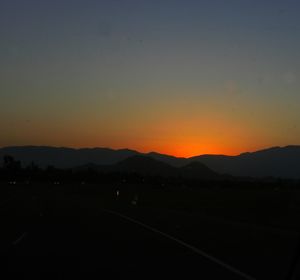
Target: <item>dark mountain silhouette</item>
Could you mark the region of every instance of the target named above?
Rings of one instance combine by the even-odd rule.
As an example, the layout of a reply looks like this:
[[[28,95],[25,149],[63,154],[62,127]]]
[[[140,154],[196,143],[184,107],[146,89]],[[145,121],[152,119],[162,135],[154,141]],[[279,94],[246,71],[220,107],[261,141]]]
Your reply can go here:
[[[180,173],[181,173],[183,177],[192,178],[194,178],[209,179],[207,180],[219,178],[221,176],[216,172],[212,170],[206,166],[202,163],[200,162],[194,161],[182,167],[180,167]]]
[[[230,174],[236,176],[268,177],[269,176],[285,178],[300,178],[300,146],[287,146],[285,147],[275,147],[250,153],[243,153],[237,156],[209,155],[204,155],[191,158],[192,160],[199,161],[203,163],[217,172]]]
[[[52,165],[58,168],[70,168],[76,166],[84,165],[89,163],[93,163],[99,165],[107,165],[116,163],[133,155],[140,154],[136,151],[126,149],[116,150],[105,148],[87,148],[77,149],[61,147],[29,146],[20,146],[18,147],[6,147],[0,149],[0,155],[1,159],[4,155],[10,155],[19,160],[25,165],[29,164],[33,161],[41,167],[47,167],[48,165]]]
[[[133,173],[148,176],[174,177],[178,177],[194,179],[211,180],[215,180],[220,179],[224,177],[213,171],[200,162],[192,162],[185,166],[181,167],[175,167],[163,162],[159,160],[154,159],[148,156],[139,155],[135,155],[119,162],[113,165],[102,165],[88,164],[72,169],[78,171],[83,170],[87,170],[91,169],[95,171],[108,172],[112,172]]]
[[[158,153],[154,152],[150,152],[150,153],[145,154],[150,157],[164,162],[176,167],[179,167],[184,165],[188,162],[186,158],[180,157],[176,157],[168,155]]]
[[[111,167],[114,171],[128,172],[132,173],[136,173],[144,175],[151,175],[170,176],[174,176],[178,173],[176,168],[168,164],[158,160],[145,156],[137,155],[128,158],[116,164]]]
[[[294,178],[300,178],[300,146],[275,147],[250,153],[244,153],[237,156],[213,155],[202,155],[189,158],[179,158],[153,152],[145,154],[132,150],[125,149],[117,150],[106,148],[88,148],[80,149],[30,146],[11,147],[0,148],[0,156],[2,159],[4,155],[11,155],[17,160],[21,161],[23,165],[28,165],[33,161],[41,167],[45,167],[51,165],[61,168],[70,168],[87,164],[102,165],[113,165],[133,156],[146,156],[174,167],[182,167],[192,162],[199,162],[218,173],[236,176],[269,177]],[[186,172],[193,173],[193,164]],[[130,166],[135,164],[127,162]],[[152,165],[148,162],[149,166]]]

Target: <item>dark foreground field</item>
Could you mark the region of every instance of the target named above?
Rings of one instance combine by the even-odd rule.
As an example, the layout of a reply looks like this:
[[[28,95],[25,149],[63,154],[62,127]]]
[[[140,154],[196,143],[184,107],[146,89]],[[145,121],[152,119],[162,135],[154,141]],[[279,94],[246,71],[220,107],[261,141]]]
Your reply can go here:
[[[300,193],[295,190],[284,191],[271,189],[267,190],[207,189],[160,189],[150,186],[107,184],[97,185],[63,184],[58,185],[48,184],[11,185],[1,184],[1,234],[0,247],[3,267],[1,271],[4,279],[69,279],[75,278],[90,279],[170,279],[175,278],[192,279],[300,279],[297,275],[292,276],[299,251],[300,231]]]

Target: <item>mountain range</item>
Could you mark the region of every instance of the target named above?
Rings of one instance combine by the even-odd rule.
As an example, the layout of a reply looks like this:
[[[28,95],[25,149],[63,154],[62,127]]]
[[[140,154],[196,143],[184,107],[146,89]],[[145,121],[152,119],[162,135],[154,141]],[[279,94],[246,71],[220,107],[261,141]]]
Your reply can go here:
[[[0,158],[6,155],[11,155],[16,159],[21,161],[23,165],[27,165],[33,161],[41,167],[52,165],[59,168],[71,168],[88,164],[101,165],[113,165],[122,169],[130,168],[130,166],[138,166],[143,165],[143,171],[147,168],[150,170],[162,170],[167,173],[175,171],[171,167],[185,168],[187,172],[199,172],[197,165],[201,164],[201,171],[204,167],[213,172],[235,176],[264,177],[295,178],[300,178],[300,146],[274,147],[254,152],[243,153],[237,156],[215,155],[203,155],[187,158],[182,158],[153,152],[149,153],[141,153],[137,151],[126,149],[115,150],[108,148],[84,148],[78,149],[59,147],[37,146],[16,146],[0,148]],[[154,158],[155,162],[149,160]],[[143,160],[139,157],[142,156]]]
[[[176,167],[169,164],[156,159],[152,158],[148,156],[140,155],[134,155],[119,162],[115,164],[109,165],[101,165],[89,164],[81,166],[75,168],[76,171],[92,169],[92,170],[104,172],[110,172],[133,173],[149,176],[176,177],[188,178],[192,179],[213,180],[220,180],[229,178],[229,176],[223,175],[216,172],[212,170],[203,164],[199,162],[192,162],[185,165],[181,167]]]
[[[216,180],[228,178],[228,176],[223,175],[216,172],[212,170],[203,164],[199,162],[192,162],[180,167],[176,167],[169,164],[156,159],[152,158],[148,156],[139,155],[135,155],[121,161],[115,164],[109,165],[93,165],[95,166],[88,165],[79,167],[79,169],[84,169],[91,168],[95,170],[107,172],[107,171],[131,173],[135,173],[143,175],[156,175],[164,177],[179,177],[196,179],[209,180]]]

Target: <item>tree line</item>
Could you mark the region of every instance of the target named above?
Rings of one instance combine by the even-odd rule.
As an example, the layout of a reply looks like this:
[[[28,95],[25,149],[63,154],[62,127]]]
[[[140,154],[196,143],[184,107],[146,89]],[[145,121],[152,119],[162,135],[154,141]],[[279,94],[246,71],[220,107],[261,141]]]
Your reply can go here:
[[[78,182],[83,184],[87,183],[121,183],[144,184],[151,185],[158,188],[172,188],[176,187],[185,188],[203,187],[226,188],[271,188],[275,189],[288,188],[300,188],[300,180],[295,180],[268,178],[257,179],[249,178],[233,178],[222,181],[204,180],[183,178],[179,176],[169,177],[150,175],[149,176],[140,174],[133,172],[119,172],[115,171],[105,172],[93,169],[94,168],[74,169],[61,169],[50,165],[45,168],[41,168],[37,163],[33,162],[23,167],[21,161],[15,160],[13,156],[5,155],[0,166],[0,181],[4,182],[27,183],[27,184],[35,182],[60,183]]]

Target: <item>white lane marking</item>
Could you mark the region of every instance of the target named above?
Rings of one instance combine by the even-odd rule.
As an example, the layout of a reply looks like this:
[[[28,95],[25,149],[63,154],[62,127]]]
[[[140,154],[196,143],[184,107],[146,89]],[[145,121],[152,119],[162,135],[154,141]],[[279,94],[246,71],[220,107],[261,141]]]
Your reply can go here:
[[[23,240],[28,234],[28,232],[24,232],[21,236],[11,243],[14,245],[15,246]]]
[[[248,280],[256,280],[256,278],[246,274],[243,272],[224,262],[218,259],[199,249],[179,239],[161,231],[143,223],[129,217],[120,213],[111,210],[105,209],[102,210],[106,212],[115,215],[139,225],[151,231],[161,235],[169,239],[174,241],[179,244],[208,259],[223,267],[236,274]]]

